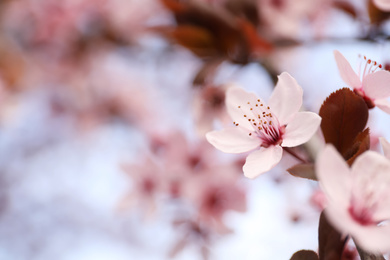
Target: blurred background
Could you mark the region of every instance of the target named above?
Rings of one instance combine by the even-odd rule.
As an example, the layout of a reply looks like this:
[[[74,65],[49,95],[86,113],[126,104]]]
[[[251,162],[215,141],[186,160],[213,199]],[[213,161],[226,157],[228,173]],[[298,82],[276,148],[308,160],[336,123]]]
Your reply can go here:
[[[288,71],[304,89],[304,108],[317,113],[323,101],[333,91],[346,86],[339,75],[333,55],[335,49],[342,51],[355,70],[361,62],[357,55],[365,55],[389,68],[390,61],[389,24],[390,12],[379,1],[361,0],[122,0],[0,0],[0,260],[32,260],[61,259],[65,260],[180,259],[289,259],[294,252],[301,249],[317,249],[318,218],[323,206],[323,200],[316,183],[289,175],[286,169],[297,162],[287,154],[276,168],[254,180],[245,179],[241,168],[247,155],[223,154],[206,142],[205,133],[232,123],[225,111],[224,100],[226,90],[235,83],[267,100],[275,84],[277,74]],[[384,112],[375,109],[370,111],[371,147],[378,150],[378,136],[389,137],[390,120]],[[345,259],[357,259],[356,251],[345,252]]]

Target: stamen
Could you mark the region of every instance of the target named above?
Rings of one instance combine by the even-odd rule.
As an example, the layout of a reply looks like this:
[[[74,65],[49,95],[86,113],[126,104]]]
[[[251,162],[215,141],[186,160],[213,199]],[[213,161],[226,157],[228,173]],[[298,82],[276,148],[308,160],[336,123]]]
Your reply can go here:
[[[246,102],[247,104],[241,108],[241,106],[237,106],[242,109],[251,112],[246,112],[246,114],[242,113],[242,114],[248,121],[253,127],[253,131],[247,135],[262,139],[263,146],[267,147],[271,145],[279,144],[282,136],[282,131],[276,117],[273,121],[273,116],[271,108],[265,104],[261,103],[260,99],[256,99],[255,103],[251,102]],[[237,126],[238,125],[236,122],[232,122]],[[267,118],[267,120],[261,120]]]
[[[378,69],[382,69],[382,65],[380,64],[376,61],[369,59],[368,60],[366,56],[363,56],[364,63],[365,63],[363,71],[363,73],[361,73],[362,71],[361,66],[362,62],[359,63],[358,72],[359,77],[362,81],[364,77],[371,73],[373,73],[377,71]],[[358,57],[361,58],[361,56],[359,53]]]

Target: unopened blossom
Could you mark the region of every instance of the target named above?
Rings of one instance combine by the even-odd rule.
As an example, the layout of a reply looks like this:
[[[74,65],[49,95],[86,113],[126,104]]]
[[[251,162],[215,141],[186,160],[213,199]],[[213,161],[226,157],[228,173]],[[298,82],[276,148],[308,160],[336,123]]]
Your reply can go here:
[[[333,146],[327,145],[317,158],[316,169],[321,188],[324,190],[328,200],[328,205],[324,212],[331,223],[342,233],[351,235],[354,239],[364,250],[376,253],[390,251],[390,227],[387,221],[390,220],[390,160],[376,152],[368,151],[358,157],[350,168]]]
[[[208,132],[206,135],[207,140],[218,149],[227,153],[240,153],[252,151],[247,158],[243,167],[244,175],[249,178],[254,178],[272,168],[281,160],[283,152],[283,147],[292,147],[297,146],[306,142],[311,138],[318,129],[321,119],[317,114],[310,112],[299,112],[302,102],[303,91],[294,78],[287,73],[283,73],[279,76],[279,80],[270,98],[268,105],[253,93],[249,93],[242,89],[237,87],[230,88],[227,92],[225,101],[228,112],[233,121],[233,126],[219,131]]]
[[[335,50],[334,54],[340,74],[344,82],[354,89],[355,93],[361,96],[366,102],[369,108],[372,108],[376,106],[385,112],[390,114],[390,104],[387,99],[390,95],[390,72],[382,70],[382,65],[370,59],[363,57],[364,65],[359,67],[358,74],[355,73],[351,66],[344,56],[339,51]]]
[[[223,84],[225,85],[218,86],[210,85],[204,86],[199,90],[195,94],[193,105],[193,110],[194,118],[196,125],[196,129],[199,135],[204,136],[208,132],[213,129],[214,120],[218,120],[223,122],[228,121],[228,116],[225,109],[225,93],[228,88],[233,85]]]
[[[374,5],[379,9],[383,11],[387,11],[386,12],[390,11],[390,0],[373,0]]]

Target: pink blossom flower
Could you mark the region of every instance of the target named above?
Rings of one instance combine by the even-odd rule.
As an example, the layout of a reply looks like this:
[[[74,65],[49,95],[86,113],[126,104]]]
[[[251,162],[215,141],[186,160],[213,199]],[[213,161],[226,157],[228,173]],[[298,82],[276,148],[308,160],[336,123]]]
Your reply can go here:
[[[361,247],[370,252],[382,252],[390,250],[390,228],[389,223],[383,222],[390,219],[390,195],[389,191],[390,181],[390,161],[385,157],[376,152],[368,151],[358,157],[350,168],[333,146],[326,146],[317,159],[316,168],[321,187],[324,191],[328,200],[328,205],[325,212],[330,222],[339,230],[345,234],[350,234]]]
[[[390,0],[373,0],[374,5],[379,9],[383,11],[390,11]]]
[[[124,210],[136,208],[140,209],[146,219],[150,219],[155,216],[158,206],[160,197],[167,189],[167,184],[163,174],[163,169],[160,161],[153,156],[146,155],[139,159],[137,163],[125,163],[121,165],[122,170],[132,179],[132,188],[120,202],[118,206],[119,210]]]
[[[254,150],[247,158],[243,167],[244,175],[249,178],[254,178],[274,167],[281,159],[283,151],[283,147],[292,147],[297,146],[306,142],[311,138],[318,129],[321,119],[317,114],[310,112],[298,112],[302,104],[302,100],[303,90],[297,83],[294,78],[287,73],[282,73],[271,97],[268,105],[263,102],[253,93],[249,93],[242,89],[235,87],[230,88],[227,92],[225,101],[228,112],[233,121],[234,126],[218,131],[209,132],[206,135],[207,140],[218,149],[227,153],[241,153]]]
[[[383,67],[375,61],[368,59],[365,56],[364,59],[365,63],[362,74],[359,69],[359,74],[356,74],[349,63],[343,55],[339,51],[335,50],[334,54],[339,71],[342,78],[344,82],[354,89],[355,93],[363,97],[367,104],[370,109],[377,106],[385,112],[390,114],[390,104],[387,99],[390,95],[390,72],[383,70],[379,70]]]

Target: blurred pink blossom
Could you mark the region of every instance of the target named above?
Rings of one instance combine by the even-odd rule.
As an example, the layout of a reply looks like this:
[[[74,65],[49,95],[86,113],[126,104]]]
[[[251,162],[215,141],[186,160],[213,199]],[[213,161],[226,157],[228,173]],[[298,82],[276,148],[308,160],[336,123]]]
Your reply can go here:
[[[239,181],[239,176],[235,168],[228,164],[221,164],[214,167],[203,174],[194,176],[186,182],[184,195],[185,193],[186,196],[196,208],[198,213],[198,219],[206,224],[214,230],[221,234],[226,233],[231,231],[225,224],[223,220],[224,215],[227,211],[246,212],[246,193],[244,188]]]
[[[304,0],[258,0],[259,10],[260,16],[263,21],[265,31],[272,36],[276,38],[285,38],[296,39],[300,37],[307,27],[307,21],[310,20],[310,25],[313,25],[316,19],[323,18],[323,13],[326,13],[330,8],[332,0],[322,0],[318,1]],[[317,28],[318,31],[321,28]]]
[[[390,104],[387,99],[390,95],[390,72],[381,69],[382,65],[370,59],[367,59],[364,55],[364,62],[365,62],[362,74],[360,68],[357,75],[353,70],[351,66],[344,56],[339,51],[335,50],[334,54],[340,74],[344,82],[354,89],[355,93],[361,96],[366,102],[369,108],[378,107],[385,112],[390,114]]]
[[[6,25],[16,31],[19,31],[21,35],[28,44],[48,44],[60,49],[65,49],[69,48],[69,44],[74,42],[78,38],[80,34],[88,32],[82,30],[91,29],[92,24],[97,21],[96,18],[102,14],[102,8],[106,0],[75,0],[57,1],[49,0],[39,1],[33,0],[21,1],[11,1],[6,7],[7,11],[5,17],[5,21]]]
[[[144,213],[146,218],[150,218],[155,214],[157,207],[157,201],[166,190],[162,167],[158,159],[148,155],[139,159],[138,163],[126,164],[122,164],[121,166],[124,171],[132,179],[132,187],[129,193],[120,201],[119,206],[120,209],[127,209],[135,207],[139,209]]]
[[[390,228],[389,223],[383,222],[390,219],[390,194],[388,188],[390,184],[390,161],[386,158],[378,153],[371,151],[367,151],[358,157],[350,168],[333,146],[326,146],[317,158],[316,168],[321,187],[324,191],[328,200],[328,205],[325,212],[330,222],[339,230],[345,234],[350,234],[362,248],[368,251],[376,253],[390,251]]]
[[[206,136],[207,140],[218,149],[227,153],[241,153],[257,149],[249,154],[243,167],[244,175],[249,178],[254,178],[272,168],[282,159],[283,147],[292,147],[297,146],[306,142],[311,138],[318,129],[321,119],[317,114],[310,112],[298,112],[302,104],[302,99],[303,91],[293,77],[284,72],[279,76],[279,80],[270,98],[268,106],[263,102],[253,93],[249,93],[240,88],[232,88],[227,91],[226,104],[229,115],[234,121],[234,126],[218,131],[209,132]]]

